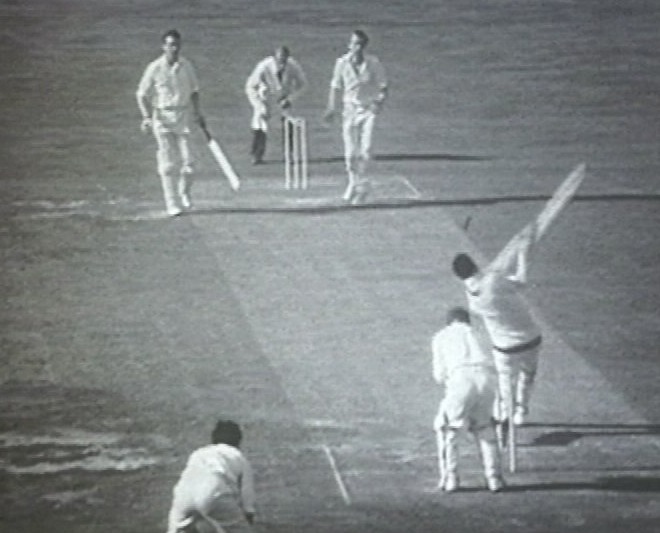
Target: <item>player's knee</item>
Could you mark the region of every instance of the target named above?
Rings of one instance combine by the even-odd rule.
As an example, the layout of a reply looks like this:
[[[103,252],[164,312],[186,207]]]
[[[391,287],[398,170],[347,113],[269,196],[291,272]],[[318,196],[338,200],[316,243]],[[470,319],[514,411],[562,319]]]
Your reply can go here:
[[[524,385],[531,385],[534,383],[536,376],[536,370],[525,370],[527,371],[522,371],[520,375],[520,379]]]
[[[165,163],[158,165],[158,173],[162,176],[172,176],[174,173],[174,165],[171,163]]]

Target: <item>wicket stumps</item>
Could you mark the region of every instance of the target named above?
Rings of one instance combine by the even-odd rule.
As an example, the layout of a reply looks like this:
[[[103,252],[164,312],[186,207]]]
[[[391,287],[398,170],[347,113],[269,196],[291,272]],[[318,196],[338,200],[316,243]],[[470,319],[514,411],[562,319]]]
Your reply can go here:
[[[284,121],[284,148],[285,170],[285,189],[306,189],[308,185],[308,165],[307,142],[306,122],[304,118],[300,117],[285,116]]]

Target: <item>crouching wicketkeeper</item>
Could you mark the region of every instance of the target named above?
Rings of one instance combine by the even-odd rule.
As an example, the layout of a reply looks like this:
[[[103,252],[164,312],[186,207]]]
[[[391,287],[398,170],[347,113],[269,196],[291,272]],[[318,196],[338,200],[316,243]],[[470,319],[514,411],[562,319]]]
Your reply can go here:
[[[471,327],[469,313],[463,308],[457,307],[448,311],[447,326],[434,335],[432,343],[434,379],[446,389],[433,425],[437,436],[440,479],[438,487],[450,493],[459,488],[457,440],[461,431],[470,431],[478,442],[488,489],[496,493],[503,488],[500,458],[492,416],[496,400],[497,380],[491,356],[480,345]]]

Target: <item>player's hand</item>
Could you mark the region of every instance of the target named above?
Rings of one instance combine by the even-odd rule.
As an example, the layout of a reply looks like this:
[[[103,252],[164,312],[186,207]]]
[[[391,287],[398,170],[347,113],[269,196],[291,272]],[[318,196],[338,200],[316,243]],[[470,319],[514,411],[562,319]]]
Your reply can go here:
[[[290,108],[291,106],[291,102],[287,99],[289,98],[284,98],[279,101],[279,104],[282,110],[285,110]]]
[[[205,129],[206,129],[206,122],[204,116],[200,114],[199,114],[195,116],[195,121],[200,128]]]
[[[140,128],[143,133],[148,133],[152,130],[153,126],[153,123],[151,118],[149,117],[145,117],[147,118],[143,118],[141,124]]]
[[[328,124],[332,123],[334,120],[335,114],[335,110],[333,109],[326,109],[323,116],[323,121]]]
[[[245,517],[247,521],[249,524],[253,524],[254,523],[255,515],[254,513],[246,512],[245,515]]]
[[[370,109],[373,113],[377,114],[381,112],[383,108],[384,104],[384,100],[376,100],[370,105]]]
[[[270,113],[268,108],[269,107],[264,104],[262,104],[257,110],[258,116],[259,116],[264,120],[269,120],[270,118]]]

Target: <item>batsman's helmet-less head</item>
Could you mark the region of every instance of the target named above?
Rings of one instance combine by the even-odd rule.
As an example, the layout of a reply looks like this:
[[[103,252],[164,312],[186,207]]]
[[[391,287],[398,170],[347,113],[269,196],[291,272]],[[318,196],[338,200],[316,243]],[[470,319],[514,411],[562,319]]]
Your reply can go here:
[[[238,424],[233,421],[220,419],[217,423],[212,433],[212,444],[226,444],[238,448],[242,439],[242,433]]]
[[[467,279],[475,275],[478,271],[477,265],[469,255],[465,253],[458,253],[455,257],[452,263],[452,269],[456,276],[463,280]]]
[[[461,323],[470,324],[470,316],[468,311],[462,307],[458,306],[450,309],[447,313],[446,322],[450,324],[456,321]]]

